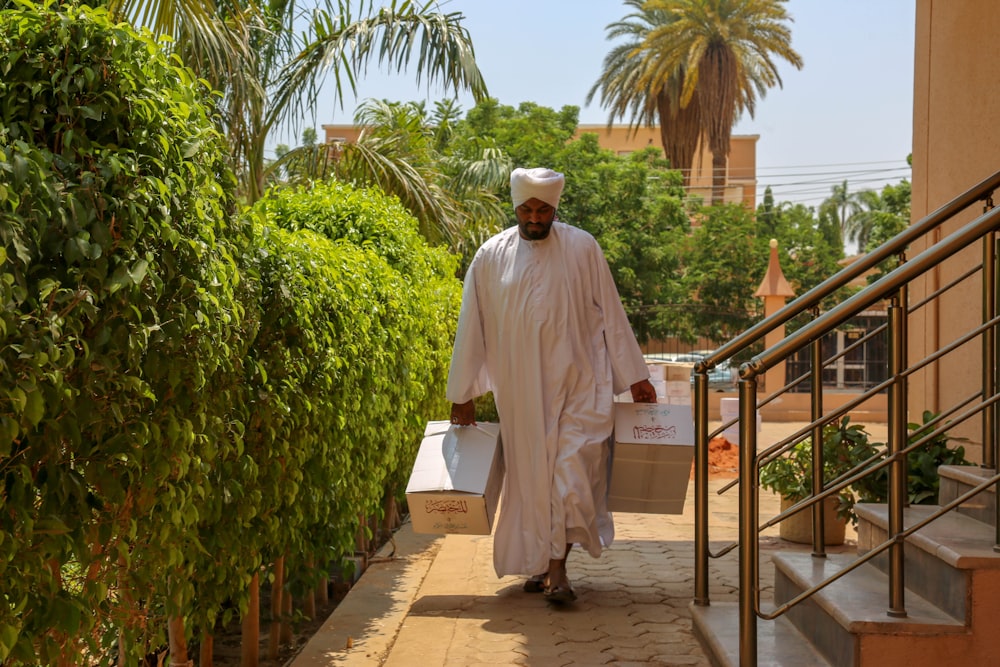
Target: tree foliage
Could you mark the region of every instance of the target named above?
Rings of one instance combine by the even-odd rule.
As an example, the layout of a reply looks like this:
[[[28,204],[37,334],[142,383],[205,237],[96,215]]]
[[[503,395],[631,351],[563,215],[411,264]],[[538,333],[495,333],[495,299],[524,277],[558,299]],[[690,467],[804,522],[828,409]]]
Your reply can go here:
[[[684,260],[683,282],[692,306],[682,314],[690,331],[716,341],[724,341],[734,337],[753,324],[759,317],[761,304],[754,294],[763,277],[768,255],[768,239],[755,235],[755,221],[751,212],[738,205],[706,207],[699,216],[699,224],[694,228]]]
[[[194,529],[203,516],[219,509],[201,498],[213,462],[240,447],[241,431],[232,406],[241,404],[239,382],[246,330],[253,323],[241,301],[239,267],[248,236],[233,214],[236,182],[225,161],[225,143],[202,104],[208,93],[192,74],[161,54],[153,42],[110,20],[104,11],[69,6],[46,8],[27,5],[0,13],[0,258],[3,262],[0,324],[0,433],[2,573],[6,603],[0,610],[0,659],[31,664],[70,661],[81,651],[102,652],[102,623],[118,620],[124,641],[155,641],[162,628],[146,627],[136,609],[140,590],[145,608],[170,614],[191,603],[192,575],[203,551]]]
[[[780,57],[799,69],[802,65],[801,56],[791,48],[791,33],[786,23],[790,20],[782,0],[650,0],[642,4],[626,3],[640,10],[622,22],[608,27],[611,36],[630,36],[633,41],[611,52],[605,61],[605,69],[598,84],[603,90],[602,102],[620,116],[630,107],[633,120],[649,120],[655,103],[665,142],[670,138],[677,146],[664,145],[665,154],[676,159],[694,158],[693,148],[699,140],[713,152],[713,204],[722,204],[732,128],[742,112],[753,115],[757,98],[781,81],[774,58]],[[691,162],[672,165],[686,171],[692,168]]]
[[[323,80],[331,74],[341,107],[345,88],[356,93],[356,81],[373,59],[401,73],[413,66],[417,81],[439,82],[457,91],[469,90],[477,100],[487,97],[486,85],[477,66],[470,36],[461,24],[463,17],[460,12],[440,13],[435,3],[389,0],[388,4],[364,0],[356,4],[345,0],[304,8],[293,0],[259,3],[249,0],[234,3],[182,2],[175,0],[111,0],[108,5],[119,15],[158,34],[170,36],[176,53],[216,90],[223,93],[217,110],[228,139],[234,165],[248,201],[253,202],[264,192],[268,179],[264,148],[273,131],[287,122],[295,132],[301,119],[313,114]]]
[[[265,564],[283,556],[294,576],[288,585],[296,594],[313,588],[330,558],[353,553],[360,516],[378,515],[386,489],[402,490],[428,417],[445,414],[443,392],[460,295],[453,259],[442,248],[429,248],[417,232],[416,222],[398,203],[376,191],[357,190],[338,183],[308,189],[286,189],[270,193],[259,201],[252,212],[260,230],[261,327],[250,349],[250,414],[245,445],[257,471],[249,506],[257,508],[247,532]]]
[[[839,262],[843,254],[837,227],[824,226],[823,221],[815,218],[812,209],[801,204],[792,205],[787,203],[775,204],[768,188],[763,202],[757,209],[758,236],[766,240],[775,239],[778,243],[779,254],[782,270],[797,295],[803,294],[840,270]]]
[[[680,173],[668,170],[657,149],[648,149],[620,158],[598,148],[595,135],[586,136],[568,145],[561,159],[562,168],[566,170],[567,185],[558,216],[592,233],[603,249],[634,330],[641,341],[672,333],[672,327],[654,315],[661,307],[685,300],[680,279],[684,240],[690,229],[687,212],[684,208]]]
[[[441,102],[430,117],[421,103],[390,103],[370,99],[359,108],[356,118],[360,133],[356,142],[306,146],[288,153],[276,166],[293,167],[291,184],[307,183],[317,179],[332,179],[362,187],[376,187],[395,196],[420,222],[421,233],[432,243],[445,243],[458,254],[471,254],[480,243],[501,228],[506,217],[495,193],[509,177],[509,161],[502,153],[489,147],[457,153],[450,149],[451,125],[456,108]]]
[[[237,180],[230,169],[224,138],[207,112],[210,90],[153,43],[98,9],[28,5],[0,13],[0,378],[0,580],[6,602],[0,609],[0,662],[13,665],[82,664],[115,653],[134,663],[165,644],[167,625],[206,632],[243,609],[250,579],[280,553],[301,573],[288,586],[311,584],[308,568],[352,552],[361,516],[373,512],[386,493],[400,491],[427,419],[444,413],[443,389],[460,294],[453,257],[424,243],[413,218],[392,198],[343,185],[286,191],[244,216],[236,210]]]
[[[600,105],[609,110],[608,127],[628,115],[630,130],[643,126],[659,126],[662,149],[670,166],[681,171],[684,176],[684,185],[688,185],[701,131],[700,102],[696,96],[683,105],[681,91],[685,70],[662,71],[659,53],[649,51],[647,39],[652,31],[677,19],[675,15],[661,8],[656,8],[642,0],[626,0],[625,5],[635,10],[623,19],[606,27],[608,41],[625,38],[629,41],[614,46],[604,59],[602,74],[588,93],[585,103],[590,104],[600,90]]]
[[[858,243],[865,242],[861,248],[865,251],[871,251],[905,230],[910,223],[911,213],[911,183],[906,180],[894,185],[886,185],[880,193],[869,191],[862,198],[865,208],[857,220],[859,231],[857,235]],[[894,258],[883,261],[869,278],[869,282],[873,282],[896,267],[899,262]]]
[[[508,155],[513,167],[554,163],[558,155],[564,150],[566,143],[572,140],[578,124],[578,107],[566,105],[557,111],[531,102],[523,102],[517,107],[503,105],[493,98],[479,103],[468,112],[464,120],[455,128],[454,141],[472,143],[487,140],[492,141]]]

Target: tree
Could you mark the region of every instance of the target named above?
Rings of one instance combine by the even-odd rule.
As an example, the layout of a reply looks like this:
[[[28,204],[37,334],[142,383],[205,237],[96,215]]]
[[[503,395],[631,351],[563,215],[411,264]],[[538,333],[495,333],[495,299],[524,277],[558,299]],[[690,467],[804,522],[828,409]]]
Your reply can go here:
[[[857,193],[858,210],[848,217],[845,224],[847,240],[854,242],[860,251],[866,251],[884,242],[905,229],[909,222],[910,214],[910,183],[904,180],[897,186],[887,185],[881,193],[873,190],[868,190]]]
[[[707,206],[700,217],[700,225],[693,230],[688,251],[684,255],[683,281],[689,300],[688,307],[681,313],[691,331],[716,341],[729,340],[756,322],[761,304],[753,295],[763,278],[769,254],[768,239],[757,235],[753,213],[740,205]]]
[[[844,245],[842,227],[837,207],[828,200],[822,203],[817,209],[816,227],[822,237],[829,246],[838,249],[838,257],[844,257]]]
[[[675,19],[665,10],[649,8],[644,0],[626,0],[624,5],[636,8],[635,12],[606,27],[608,40],[625,37],[631,40],[613,48],[605,58],[601,76],[588,93],[585,103],[590,104],[599,89],[601,106],[609,109],[608,126],[628,115],[630,129],[634,131],[641,125],[649,127],[659,122],[661,144],[669,165],[683,171],[685,187],[690,183],[690,169],[694,160],[700,129],[699,101],[693,97],[686,105],[680,103],[684,70],[661,72],[657,53],[645,53],[644,46],[646,37],[659,26]]]
[[[236,4],[188,3],[177,0],[110,0],[109,6],[120,15],[152,29],[154,33],[171,36],[177,53],[217,90],[224,92],[218,110],[226,129],[234,164],[250,203],[260,197],[266,182],[264,147],[271,130],[289,121],[296,130],[299,119],[313,111],[323,77],[332,69],[339,103],[343,105],[343,86],[355,91],[355,83],[373,57],[399,71],[405,71],[416,57],[416,78],[442,82],[453,90],[469,89],[476,100],[486,97],[486,87],[476,63],[469,32],[461,27],[462,13],[436,13],[433,1],[418,6],[408,0],[390,0],[388,6],[377,9],[373,0],[361,0],[359,17],[355,17],[347,0],[303,14],[293,0],[259,4],[251,0]],[[299,23],[307,22],[303,32]]]
[[[844,256],[838,230],[829,235],[825,225],[814,218],[812,209],[801,204],[791,205],[786,202],[772,208],[769,214],[764,214],[764,205],[758,207],[757,221],[759,237],[768,239],[773,238],[778,241],[779,255],[783,272],[797,295],[801,295],[831,276],[840,269],[838,262]]]
[[[844,257],[839,227],[827,216],[814,217],[813,208],[800,204],[793,205],[787,202],[775,203],[771,189],[767,188],[762,202],[757,209],[757,238],[778,240],[779,256],[783,272],[797,295],[803,294],[840,270],[839,261]]]
[[[316,143],[317,135],[316,130],[310,127],[303,130],[301,140],[301,146],[293,150],[287,144],[278,144],[275,148],[276,160],[266,165],[269,181],[274,182],[282,180],[290,181],[301,177],[308,171],[318,151]]]
[[[848,220],[862,209],[856,194],[850,193],[846,179],[842,184],[831,186],[831,196],[822,202],[820,206],[821,215],[825,215],[832,218],[836,223],[843,243],[848,241]]]
[[[579,108],[571,105],[564,106],[558,111],[529,102],[523,102],[517,108],[501,104],[494,98],[479,103],[469,111],[463,123],[456,130],[456,140],[460,142],[491,140],[509,155],[513,166],[552,165],[568,142],[572,141],[578,125]]]
[[[866,252],[871,251],[905,230],[910,222],[911,183],[904,179],[898,184],[885,186],[879,196],[870,198],[873,202],[877,201],[877,205],[866,212],[865,225],[867,229],[864,246],[858,245]],[[887,259],[878,266],[876,271],[868,278],[869,282],[873,282],[898,266],[897,259]]]
[[[758,207],[757,212],[758,223],[763,233],[769,238],[773,238],[777,236],[778,223],[781,211],[779,206],[775,204],[772,190],[769,185],[765,190],[762,202]]]
[[[802,65],[801,56],[790,47],[790,31],[785,22],[790,20],[782,0],[650,0],[643,6],[646,11],[663,11],[675,17],[646,35],[643,45],[645,55],[658,58],[660,75],[665,78],[677,73],[683,77],[678,104],[683,108],[696,98],[700,108],[701,134],[713,154],[713,178],[712,201],[714,206],[723,202],[731,133],[739,114],[745,111],[753,117],[757,95],[764,97],[768,88],[782,84],[773,56],[777,55],[800,69]]]
[[[481,242],[503,227],[507,216],[496,194],[506,182],[510,172],[510,161],[501,151],[485,149],[476,153],[456,154],[448,148],[459,110],[451,103],[438,103],[433,117],[429,117],[423,103],[405,103],[369,100],[358,109],[355,120],[361,130],[356,142],[301,147],[284,155],[274,168],[297,166],[287,170],[295,182],[332,179],[360,187],[375,187],[395,196],[420,222],[421,233],[432,243],[445,242],[454,253],[470,255]]]
[[[595,135],[589,134],[568,145],[557,163],[566,174],[567,184],[558,212],[559,218],[589,231],[598,241],[603,249],[634,331],[640,341],[674,334],[675,328],[672,318],[660,317],[662,311],[685,299],[680,276],[685,240],[691,226],[684,205],[684,193],[679,172],[666,169],[666,163],[654,147],[622,157],[599,148]]]

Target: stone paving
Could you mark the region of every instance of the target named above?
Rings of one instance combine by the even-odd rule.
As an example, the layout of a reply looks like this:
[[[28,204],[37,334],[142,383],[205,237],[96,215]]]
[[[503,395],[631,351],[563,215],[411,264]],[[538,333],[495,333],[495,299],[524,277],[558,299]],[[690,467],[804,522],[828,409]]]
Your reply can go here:
[[[567,566],[578,600],[565,606],[548,603],[541,594],[522,591],[523,577],[496,578],[492,565],[492,537],[417,535],[406,524],[373,562],[341,604],[290,665],[294,667],[329,665],[357,667],[465,667],[515,665],[555,667],[601,665],[675,667],[686,666],[709,667],[710,662],[692,631],[690,607],[694,592],[693,485],[689,484],[683,515],[615,513],[616,539],[598,560],[582,552],[572,552]],[[713,553],[737,536],[738,506],[735,488],[720,497],[714,492],[730,480],[710,480],[710,536]],[[710,562],[710,600],[735,601],[738,596],[737,554],[735,550]],[[769,556],[776,548],[809,550],[807,545],[796,545],[777,538],[777,527],[763,532],[761,544],[762,599],[770,599],[772,571]],[[760,517],[771,517],[778,511],[778,497],[764,491],[760,503]],[[802,424],[785,424],[769,438],[761,437],[763,446]],[[837,549],[853,549],[854,533],[848,528],[848,544]]]

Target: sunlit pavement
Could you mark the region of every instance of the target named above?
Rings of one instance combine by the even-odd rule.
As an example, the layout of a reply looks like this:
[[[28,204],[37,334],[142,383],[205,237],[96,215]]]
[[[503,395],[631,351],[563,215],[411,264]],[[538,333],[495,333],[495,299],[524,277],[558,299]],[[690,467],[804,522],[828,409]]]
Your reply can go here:
[[[456,535],[442,536],[415,534],[406,523],[379,554],[324,625],[289,664],[293,667],[332,665],[404,667],[474,667],[478,665],[516,665],[553,666],[605,665],[710,666],[709,661],[693,633],[689,608],[694,594],[694,483],[688,485],[683,515],[615,514],[616,540],[597,560],[580,551],[570,554],[569,572],[578,600],[563,606],[547,602],[542,594],[522,591],[523,577],[497,578],[492,567],[492,537]],[[738,528],[738,500],[735,487],[722,495],[715,493],[731,480],[710,481],[709,514],[711,549],[716,552],[735,538]],[[710,600],[736,601],[738,574],[736,550],[710,562]],[[762,533],[760,574],[763,600],[771,598],[772,574],[770,555],[776,549],[810,549],[779,539],[777,526]],[[801,423],[764,424],[758,437],[762,448],[805,426]],[[760,498],[760,517],[777,514],[779,499],[765,491]],[[829,551],[853,549],[855,533],[848,527],[847,544]],[[877,437],[884,426],[867,427]]]

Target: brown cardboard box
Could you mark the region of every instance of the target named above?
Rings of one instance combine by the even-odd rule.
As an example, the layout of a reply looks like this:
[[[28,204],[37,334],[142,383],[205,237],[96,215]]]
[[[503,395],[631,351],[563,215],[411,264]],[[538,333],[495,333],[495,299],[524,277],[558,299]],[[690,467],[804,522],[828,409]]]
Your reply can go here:
[[[693,421],[690,404],[652,404],[617,402],[615,406],[615,428],[613,458],[608,504],[611,511],[662,514],[682,514],[684,506],[693,458],[694,442]]]
[[[654,361],[646,363],[650,373],[650,380],[656,390],[659,399],[669,399],[668,402],[675,403],[685,403],[690,404],[692,400],[693,385],[691,381],[692,363]],[[631,400],[630,392],[626,392],[621,395],[623,400],[627,401]]]
[[[475,426],[455,426],[446,421],[430,421],[427,426],[406,490],[406,496],[414,532],[436,534],[474,534],[487,535],[491,533],[503,481],[504,469],[498,424],[482,422]]]

